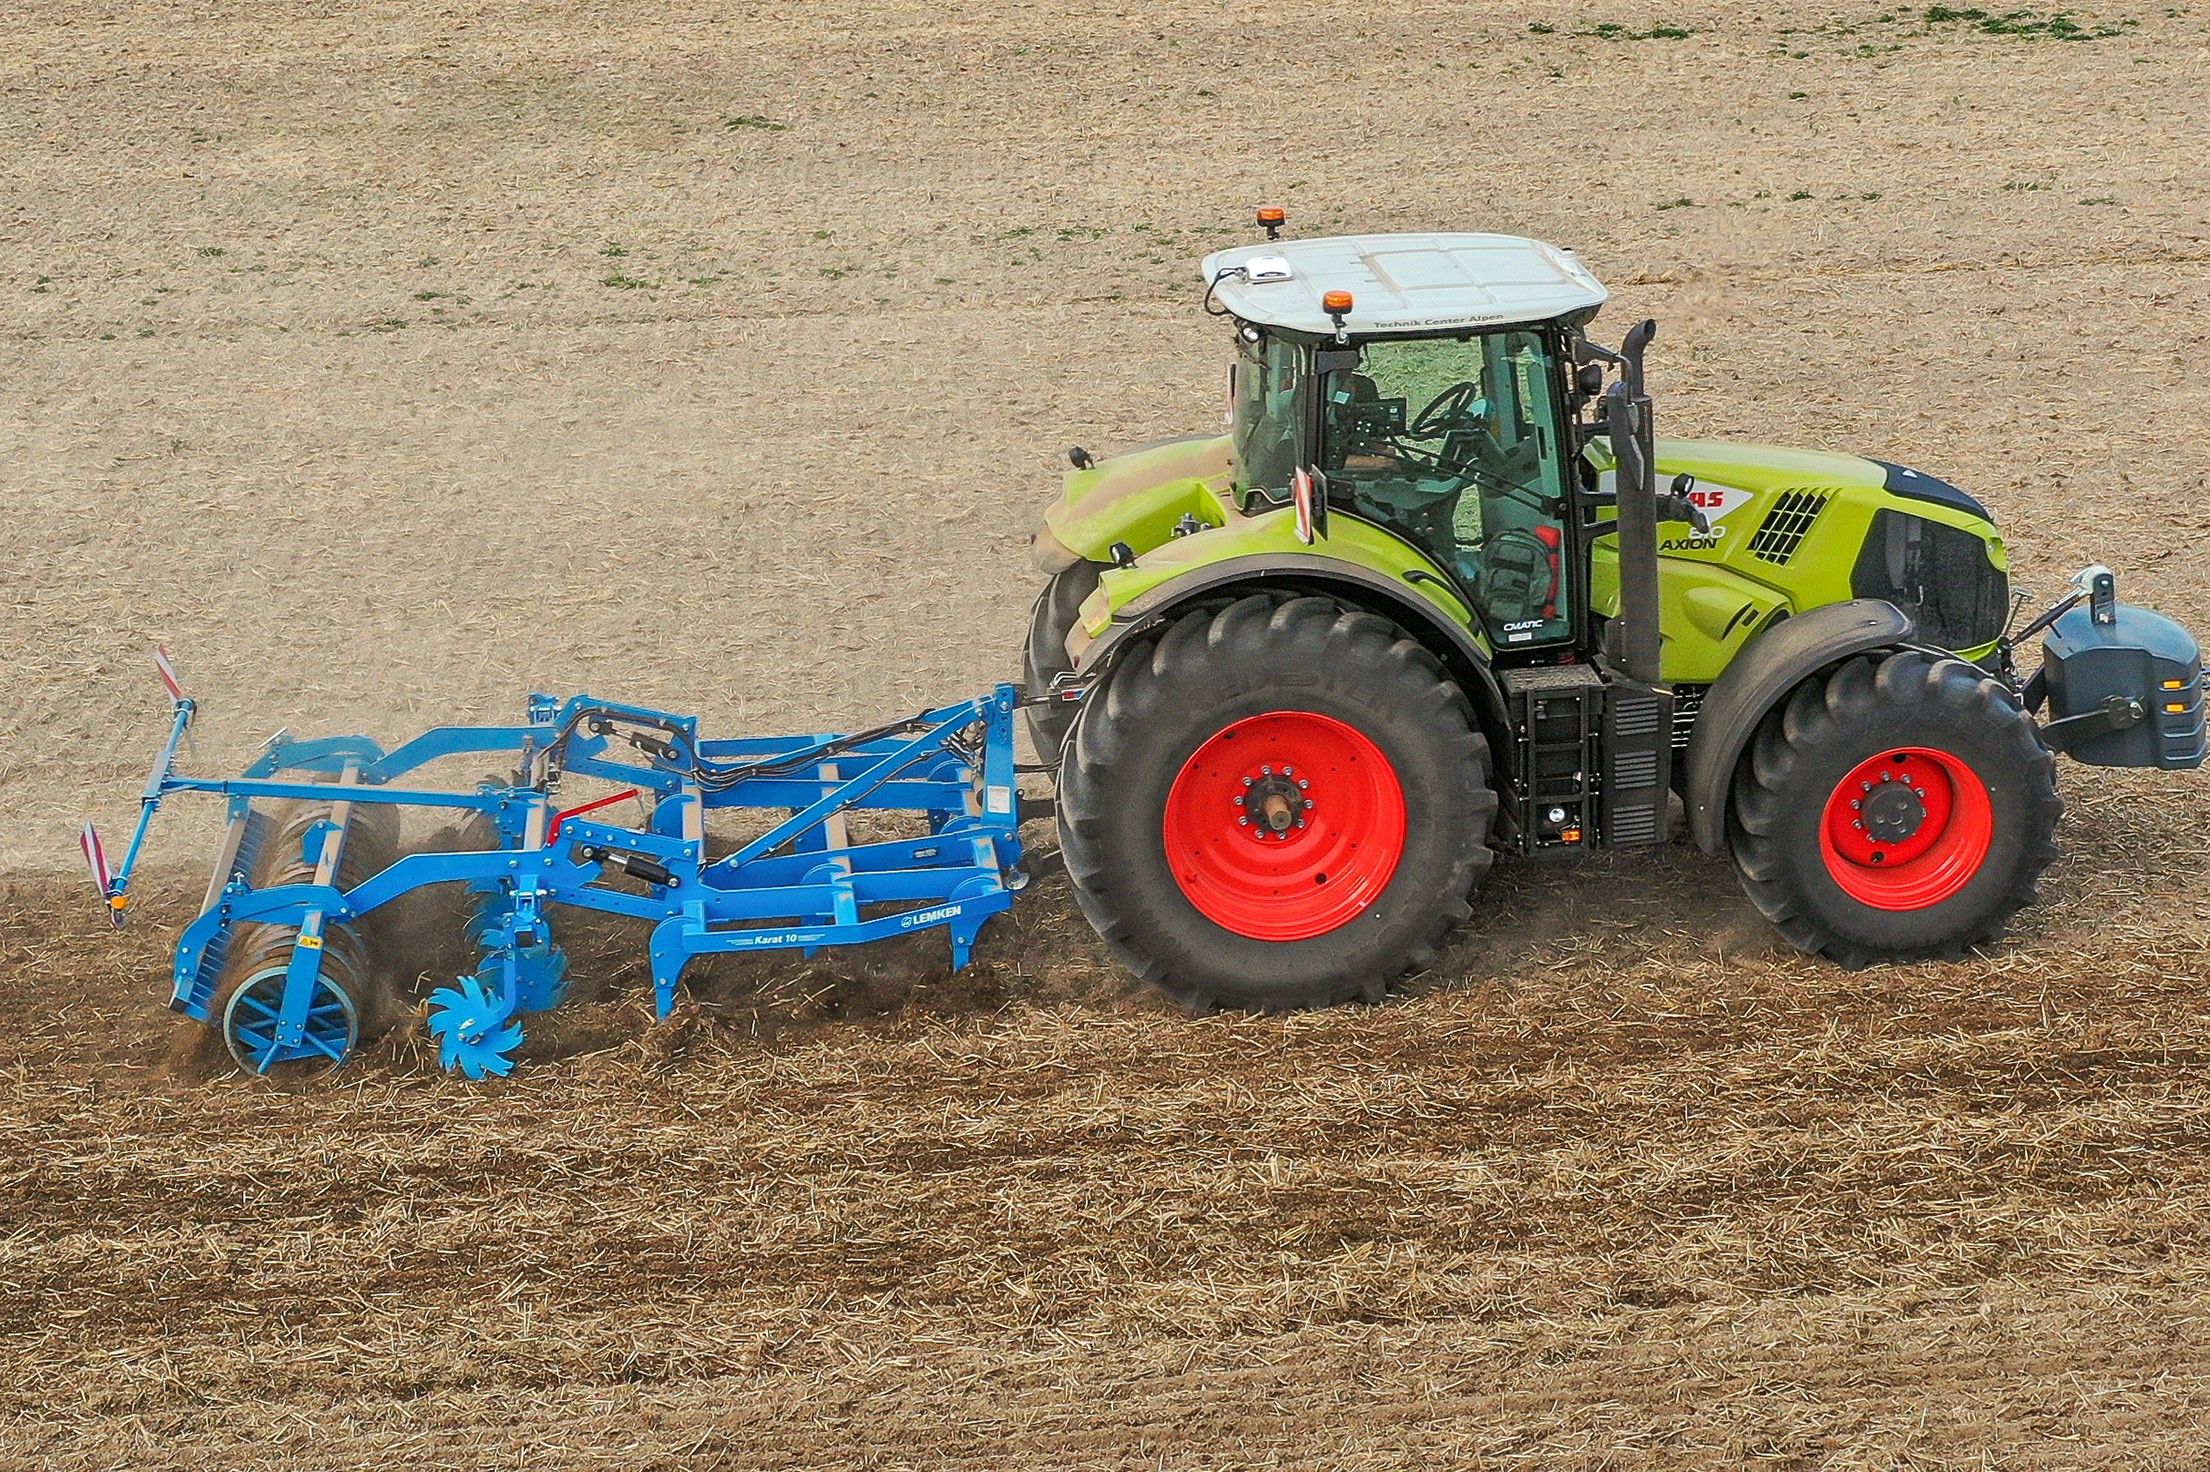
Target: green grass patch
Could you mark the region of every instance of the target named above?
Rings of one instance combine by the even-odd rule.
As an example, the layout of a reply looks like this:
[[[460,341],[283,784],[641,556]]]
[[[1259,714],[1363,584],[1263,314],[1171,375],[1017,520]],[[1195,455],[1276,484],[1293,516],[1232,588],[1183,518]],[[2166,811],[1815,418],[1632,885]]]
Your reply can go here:
[[[1939,26],[1961,26],[1987,34],[2025,39],[2050,39],[2064,41],[2083,41],[2112,38],[2139,23],[2130,17],[2113,24],[2083,24],[2066,11],[2043,13],[2028,9],[1994,12],[1976,7],[1955,7],[1936,3],[1924,11],[1924,21],[1929,29]]]
[[[657,289],[660,283],[637,278],[618,270],[601,279],[601,284],[607,287],[618,289]]]
[[[769,117],[761,113],[728,117],[723,122],[728,130],[753,130],[778,133],[789,130],[789,124]]]
[[[1603,22],[1588,30],[1574,33],[1582,37],[1610,41],[1676,40],[1690,38],[1694,33],[1693,29],[1660,22],[1645,31],[1635,31],[1623,24],[1615,22]]]

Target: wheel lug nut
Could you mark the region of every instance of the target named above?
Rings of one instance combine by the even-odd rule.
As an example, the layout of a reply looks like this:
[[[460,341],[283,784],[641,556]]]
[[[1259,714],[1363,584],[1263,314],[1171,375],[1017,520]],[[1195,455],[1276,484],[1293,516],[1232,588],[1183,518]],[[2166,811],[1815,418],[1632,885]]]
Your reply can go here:
[[[1309,780],[1305,779],[1299,779],[1297,784],[1300,790],[1305,790],[1309,789]]]
[[[1249,818],[1246,814],[1245,816],[1239,816],[1237,820],[1239,826],[1248,826],[1249,822]]]
[[[1261,771],[1261,775],[1272,775],[1272,769],[1270,765],[1262,765]]]
[[[1254,779],[1250,777],[1246,777],[1242,779],[1242,785],[1247,788],[1254,786]]]

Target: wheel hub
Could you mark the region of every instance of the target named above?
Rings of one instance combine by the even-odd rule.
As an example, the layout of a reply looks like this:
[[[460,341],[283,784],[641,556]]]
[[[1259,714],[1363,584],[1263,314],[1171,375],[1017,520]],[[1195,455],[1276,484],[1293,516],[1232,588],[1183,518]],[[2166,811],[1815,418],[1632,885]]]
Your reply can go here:
[[[1277,771],[1270,762],[1242,779],[1242,791],[1235,801],[1242,811],[1237,824],[1259,843],[1271,840],[1288,841],[1295,831],[1307,827],[1306,813],[1311,807],[1309,778],[1298,776],[1293,766],[1283,766]]]
[[[1900,844],[1915,836],[1924,823],[1927,811],[1922,794],[1900,780],[1885,780],[1871,787],[1861,801],[1859,821],[1866,833],[1879,843]]]
[[[1845,895],[1876,908],[1896,911],[1928,908],[1954,896],[1977,874],[1990,852],[1994,821],[1986,784],[1962,757],[1934,747],[1901,747],[1864,759],[1841,779],[1829,796],[1819,834],[1828,873]]]
[[[1360,916],[1380,898],[1404,851],[1409,820],[1405,796],[1391,763],[1372,739],[1351,724],[1316,712],[1283,710],[1236,720],[1199,745],[1170,785],[1162,818],[1162,843],[1175,880],[1195,909],[1234,934],[1258,940],[1295,941],[1322,935]]]

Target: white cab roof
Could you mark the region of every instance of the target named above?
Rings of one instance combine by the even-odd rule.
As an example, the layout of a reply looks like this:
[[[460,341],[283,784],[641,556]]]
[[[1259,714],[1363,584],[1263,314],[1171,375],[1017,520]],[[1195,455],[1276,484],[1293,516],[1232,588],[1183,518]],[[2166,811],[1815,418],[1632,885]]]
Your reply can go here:
[[[1352,292],[1354,304],[1344,324],[1354,334],[1432,331],[1541,321],[1601,305],[1609,294],[1570,250],[1522,237],[1472,233],[1412,233],[1299,239],[1257,243],[1207,255],[1201,268],[1208,284],[1230,268],[1245,267],[1254,279],[1219,279],[1214,300],[1242,320],[1298,331],[1331,335],[1335,326],[1320,305],[1324,294],[1337,289]]]

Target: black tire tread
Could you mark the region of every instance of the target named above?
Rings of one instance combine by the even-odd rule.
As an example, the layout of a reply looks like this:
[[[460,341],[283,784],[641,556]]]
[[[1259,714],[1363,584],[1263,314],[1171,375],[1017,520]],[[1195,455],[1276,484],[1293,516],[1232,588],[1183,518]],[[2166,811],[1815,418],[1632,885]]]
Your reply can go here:
[[[2033,722],[2003,685],[1964,660],[1906,650],[1857,657],[1800,684],[1761,726],[1734,780],[1731,827],[1734,864],[1748,898],[1792,945],[1853,970],[1880,961],[1961,960],[1970,950],[1999,941],[2015,913],[2038,900],[2037,878],[2059,853],[2052,837],[2064,805],[2055,788],[2055,757],[2041,744]],[[1869,709],[1905,711],[1930,705],[1945,707],[1987,727],[2028,790],[2025,832],[2005,884],[1956,933],[1936,942],[1885,947],[1842,936],[1822,918],[1792,874],[1780,838],[1805,819],[1787,792],[1800,765]]]
[[[1322,598],[1251,595],[1219,608],[1186,613],[1144,646],[1129,650],[1104,687],[1086,702],[1059,770],[1060,845],[1082,909],[1120,963],[1196,1012],[1223,1006],[1269,1011],[1321,1008],[1352,1000],[1381,1001],[1398,978],[1433,965],[1442,936],[1471,915],[1470,896],[1495,859],[1488,842],[1498,801],[1489,779],[1489,751],[1462,693],[1432,653],[1377,614]],[[1417,711],[1447,747],[1447,761],[1475,778],[1463,796],[1470,841],[1461,846],[1441,887],[1442,900],[1397,955],[1381,964],[1287,989],[1243,991],[1228,977],[1195,975],[1167,959],[1167,947],[1140,931],[1107,848],[1106,819],[1122,785],[1115,776],[1138,735],[1189,692],[1206,690],[1224,670],[1270,660],[1291,669],[1358,668],[1375,670],[1403,695],[1398,707]]]

